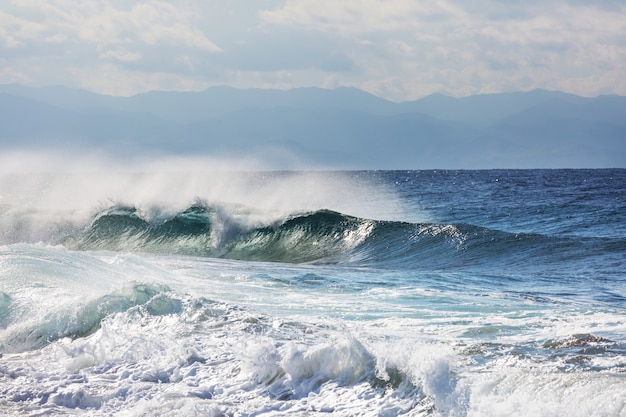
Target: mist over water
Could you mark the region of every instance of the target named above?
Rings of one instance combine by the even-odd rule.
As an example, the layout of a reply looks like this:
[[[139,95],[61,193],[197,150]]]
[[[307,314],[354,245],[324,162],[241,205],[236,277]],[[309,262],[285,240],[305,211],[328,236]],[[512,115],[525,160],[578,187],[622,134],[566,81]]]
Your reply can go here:
[[[622,319],[626,308],[626,170],[434,171],[273,171],[260,164],[204,159],[153,159],[124,164],[98,157],[82,158],[17,154],[2,157],[0,189],[0,411],[6,415],[250,416],[254,415],[425,416],[625,416],[626,325]]]
[[[20,153],[4,156],[1,161],[0,194],[0,208],[3,212],[2,242],[7,243],[23,240],[53,242],[60,228],[85,227],[97,213],[114,206],[135,207],[147,221],[158,223],[195,204],[243,206],[256,212],[247,221],[269,223],[291,213],[328,209],[355,216],[377,219],[399,219],[407,216],[416,217],[416,212],[408,213],[396,195],[381,184],[377,184],[354,173],[335,171],[271,171],[262,163],[250,161],[238,162],[205,158],[169,158],[137,160],[127,164],[101,158],[61,156],[49,158],[39,154]]]

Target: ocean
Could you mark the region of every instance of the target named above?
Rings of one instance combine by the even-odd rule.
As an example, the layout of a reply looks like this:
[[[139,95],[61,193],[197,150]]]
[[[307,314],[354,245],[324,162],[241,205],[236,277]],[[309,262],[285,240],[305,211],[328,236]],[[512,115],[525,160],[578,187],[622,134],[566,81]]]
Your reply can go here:
[[[626,170],[302,171],[155,170],[151,172],[113,171],[108,172],[3,174],[0,182],[0,414],[4,416],[526,416],[626,416]]]

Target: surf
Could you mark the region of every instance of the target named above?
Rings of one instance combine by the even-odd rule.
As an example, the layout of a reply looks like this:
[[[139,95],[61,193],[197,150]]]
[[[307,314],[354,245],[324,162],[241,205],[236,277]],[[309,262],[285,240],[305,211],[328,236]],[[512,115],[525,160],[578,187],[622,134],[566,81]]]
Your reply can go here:
[[[440,268],[497,263],[504,265],[522,264],[532,258],[540,258],[546,263],[610,253],[611,242],[588,238],[558,237],[533,233],[513,233],[467,224],[412,223],[361,218],[325,209],[306,212],[296,212],[278,216],[269,221],[270,216],[257,210],[240,206],[214,205],[196,203],[183,210],[155,220],[143,216],[138,208],[127,206],[114,206],[95,215],[89,225],[80,231],[70,230],[60,243],[72,250],[100,250],[162,254],[173,254],[254,261],[297,263],[339,264],[386,267],[435,267]],[[554,257],[553,247],[559,247],[558,257]]]
[[[463,416],[620,415],[624,409],[625,325],[623,188],[625,171],[431,171],[323,173],[252,172],[234,174],[204,171],[201,176],[178,172],[159,175],[110,171],[93,175],[25,175],[0,178],[0,410],[7,415],[41,414],[82,415],[256,415],[261,414]]]

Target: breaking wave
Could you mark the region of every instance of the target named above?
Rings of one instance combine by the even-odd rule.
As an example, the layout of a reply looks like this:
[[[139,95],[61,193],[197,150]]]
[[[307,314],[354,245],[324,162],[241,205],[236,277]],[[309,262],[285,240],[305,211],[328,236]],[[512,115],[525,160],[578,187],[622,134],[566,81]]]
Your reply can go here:
[[[595,250],[607,251],[607,246],[574,238],[553,237],[539,234],[515,234],[469,224],[412,223],[366,219],[351,216],[328,210],[296,213],[272,220],[254,220],[254,212],[213,206],[198,203],[172,215],[151,219],[135,207],[116,206],[98,213],[87,227],[63,239],[62,244],[71,249],[184,255],[254,261],[293,263],[344,264],[375,266],[413,267],[417,266],[446,267],[497,261],[514,264],[525,262],[531,257],[558,256],[558,260],[579,258]]]

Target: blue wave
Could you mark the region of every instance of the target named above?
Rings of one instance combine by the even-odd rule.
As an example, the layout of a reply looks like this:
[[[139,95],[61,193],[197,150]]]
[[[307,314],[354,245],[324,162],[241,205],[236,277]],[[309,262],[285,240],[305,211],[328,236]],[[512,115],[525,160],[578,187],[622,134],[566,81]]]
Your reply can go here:
[[[173,254],[255,261],[295,263],[344,264],[390,267],[422,267],[437,268],[455,267],[495,262],[514,265],[540,259],[544,263],[561,262],[600,253],[611,252],[612,241],[530,234],[516,234],[468,224],[455,224],[411,223],[363,219],[328,210],[292,214],[278,222],[250,228],[236,223],[225,228],[217,213],[217,208],[197,203],[161,222],[151,222],[141,216],[137,208],[118,206],[99,213],[88,227],[78,235],[66,239],[63,244],[72,249]]]

